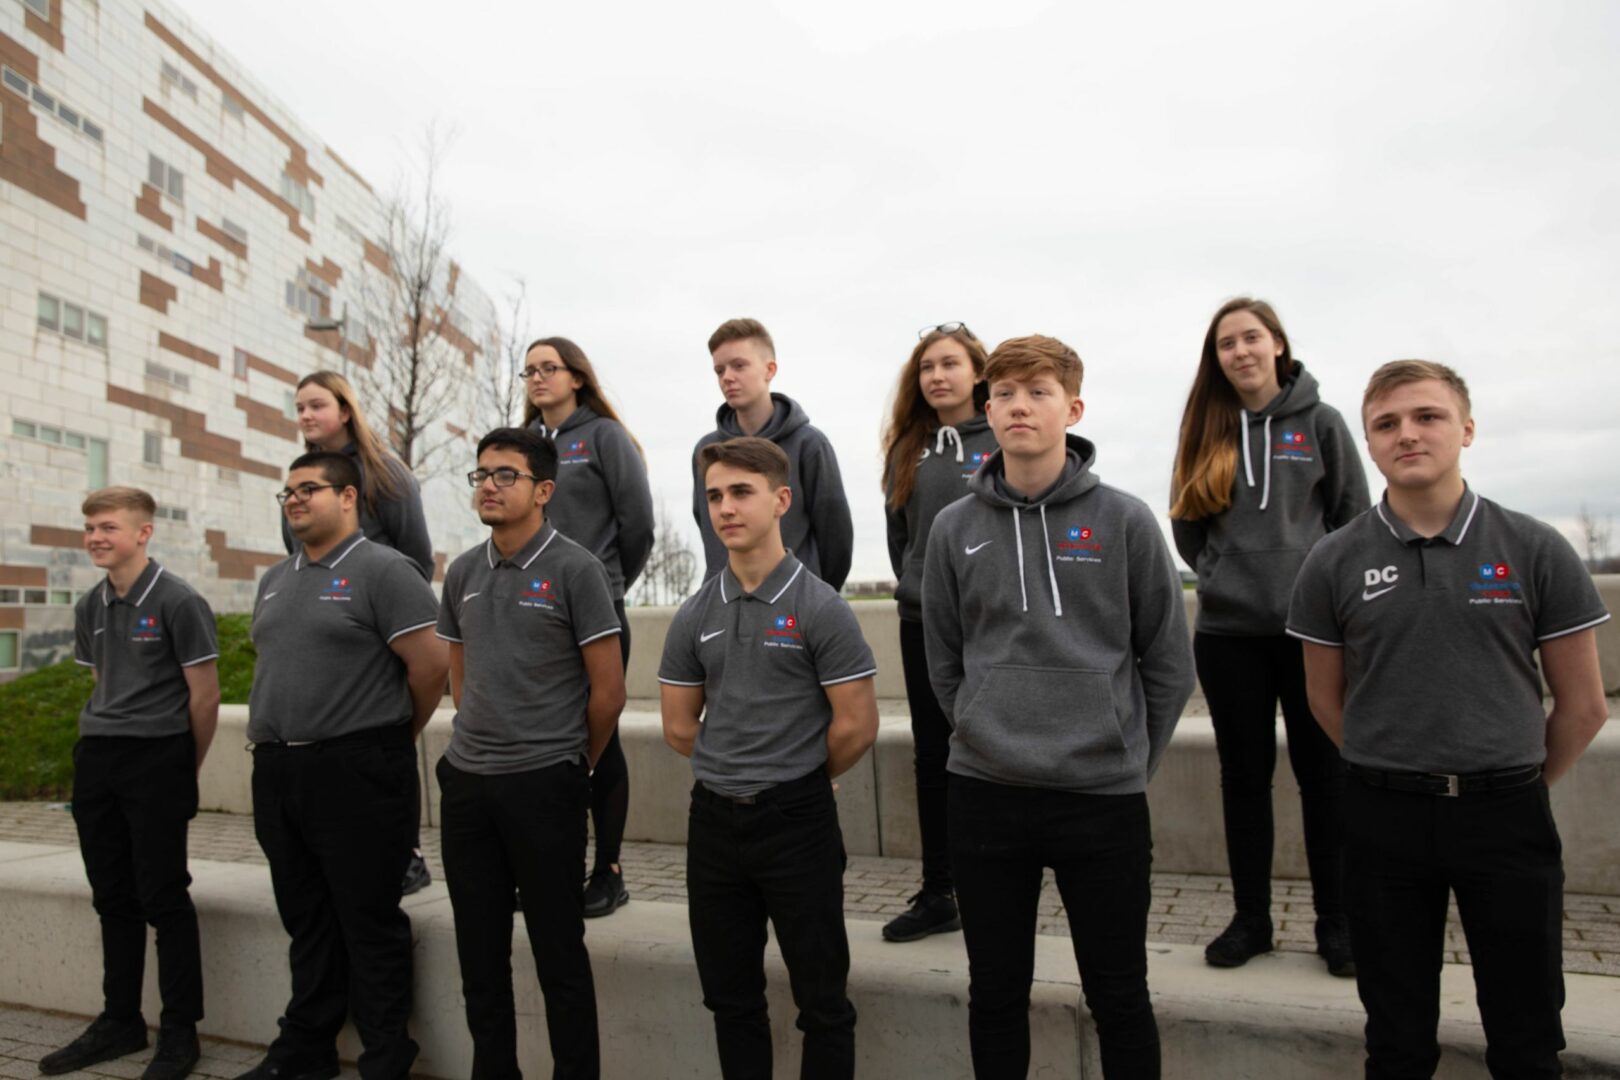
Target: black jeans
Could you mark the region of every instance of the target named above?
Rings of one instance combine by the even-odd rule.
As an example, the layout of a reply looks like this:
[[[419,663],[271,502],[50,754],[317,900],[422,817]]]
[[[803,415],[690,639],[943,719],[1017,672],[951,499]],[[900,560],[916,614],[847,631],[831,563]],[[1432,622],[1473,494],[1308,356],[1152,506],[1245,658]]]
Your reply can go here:
[[[1151,878],[1151,831],[1146,795],[1090,795],[1004,785],[951,774],[949,778],[950,850],[970,970],[969,1033],[975,1076],[982,1078],[1025,1078],[1030,1064],[1029,1012],[1038,903],[1044,866],[1053,868],[1066,912],[1085,1000],[1096,1025],[1104,1076],[1152,1080],[1160,1075],[1160,1038],[1148,994],[1145,942]]]
[[[800,1077],[816,1080],[853,1076],[856,1012],[846,993],[849,956],[843,909],[844,849],[830,782],[823,770],[763,792],[755,804],[738,804],[697,784],[692,791],[687,854],[689,920],[705,1006],[713,1013],[722,1075],[727,1080],[768,1080],[772,1075],[772,1052],[763,957],[770,919],[786,966],[804,1040]]]
[[[617,726],[591,774],[591,791],[590,810],[595,842],[593,865],[594,871],[606,871],[619,862],[627,819],[630,785],[626,760]],[[621,628],[620,640],[622,660],[627,669],[631,647],[631,631],[622,597],[614,602]]]
[[[583,762],[569,762],[531,771],[493,775],[467,773],[441,758],[435,770],[441,790],[442,853],[453,912],[468,1024],[475,1046],[473,1080],[519,1077],[511,961],[514,887],[518,890],[543,998],[556,1079],[594,1078],[599,1075],[598,1021],[592,969],[586,946],[579,875],[585,856],[589,779]]]
[[[925,653],[923,628],[920,622],[900,619],[900,634],[902,664],[914,743],[914,760],[919,827],[922,847],[923,889],[943,895],[952,893],[953,887],[949,856],[946,806],[950,727],[931,685]]]
[[[1276,762],[1275,719],[1279,699],[1282,707],[1289,758],[1300,791],[1304,839],[1316,915],[1327,916],[1342,913],[1342,822],[1343,772],[1338,751],[1311,714],[1306,696],[1301,642],[1288,636],[1240,637],[1197,633],[1193,639],[1197,674],[1209,705],[1220,764],[1225,835],[1236,910],[1241,915],[1269,919],[1274,836],[1272,785]]]
[[[163,1026],[193,1025],[203,1017],[203,987],[197,914],[188,892],[187,825],[198,809],[195,743],[190,731],[166,737],[85,736],[75,745],[72,811],[102,933],[104,1012],[123,1021],[140,1019],[147,924],[155,929]]]
[[[1561,941],[1563,884],[1561,846],[1544,782],[1452,798],[1376,789],[1351,779],[1346,798],[1346,898],[1360,995],[1367,1012],[1367,1078],[1432,1077],[1441,1053],[1436,1038],[1448,893],[1454,892],[1473,967],[1477,1000],[1487,1040],[1486,1064],[1493,1077],[1531,1078],[1561,1076],[1558,1053],[1564,1046],[1560,1015],[1564,1000]]]
[[[278,912],[289,935],[292,993],[268,1056],[297,1071],[336,1059],[335,1041],[347,1014],[351,1014],[364,1049],[358,1063],[362,1077],[395,1080],[407,1075],[419,1049],[406,1030],[412,1003],[412,938],[410,920],[398,905],[414,824],[416,754],[408,722],[301,747],[262,743],[255,747],[252,780],[255,833],[268,859]]]

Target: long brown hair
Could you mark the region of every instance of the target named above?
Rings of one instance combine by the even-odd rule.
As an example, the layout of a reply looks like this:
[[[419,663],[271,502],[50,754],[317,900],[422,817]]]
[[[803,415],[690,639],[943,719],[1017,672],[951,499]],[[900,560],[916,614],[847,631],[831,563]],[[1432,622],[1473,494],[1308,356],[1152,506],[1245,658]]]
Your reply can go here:
[[[927,438],[941,427],[937,413],[927,402],[920,389],[920,362],[928,348],[947,337],[964,346],[972,365],[975,377],[972,398],[976,412],[982,412],[988,399],[988,384],[983,380],[988,357],[984,345],[966,326],[948,333],[938,330],[931,331],[918,342],[901,372],[894,392],[891,414],[882,436],[882,444],[888,506],[896,511],[908,503],[914,491],[917,467]]]
[[[379,493],[393,500],[403,494],[397,470],[408,472],[404,465],[373,432],[358,404],[353,387],[343,375],[329,370],[321,370],[306,375],[297,384],[297,391],[312,384],[322,387],[332,394],[340,408],[348,410],[349,418],[346,427],[350,439],[355,445],[364,468],[365,480],[362,494],[368,510],[374,514]],[[306,450],[313,451],[319,448],[306,441]]]
[[[615,421],[624,427],[638,453],[645,459],[645,451],[602,392],[593,366],[581,347],[566,337],[557,336],[538,339],[528,345],[524,353],[525,357],[537,347],[546,346],[554,349],[569,372],[580,377],[582,384],[575,392],[577,404],[589,406],[598,416]],[[542,414],[540,409],[525,393],[525,407],[522,425],[526,427]]]
[[[1241,400],[1220,366],[1216,345],[1218,325],[1229,314],[1245,311],[1254,315],[1283,348],[1276,360],[1277,381],[1281,386],[1294,371],[1290,343],[1273,308],[1266,301],[1240,296],[1223,304],[1211,320],[1205,337],[1199,365],[1184,411],[1173,473],[1170,517],[1182,520],[1197,520],[1220,513],[1230,506],[1238,458]]]

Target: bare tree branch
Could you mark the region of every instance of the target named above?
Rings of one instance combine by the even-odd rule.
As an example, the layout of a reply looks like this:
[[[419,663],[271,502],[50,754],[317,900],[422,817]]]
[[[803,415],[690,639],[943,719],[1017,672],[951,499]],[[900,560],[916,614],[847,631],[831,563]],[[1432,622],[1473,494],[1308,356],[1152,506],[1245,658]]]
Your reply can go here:
[[[520,374],[524,364],[526,346],[531,339],[525,280],[515,275],[507,299],[507,307],[500,319],[498,348],[486,350],[480,364],[477,407],[478,429],[480,433],[519,422],[526,389]]]
[[[660,502],[656,515],[655,546],[633,591],[632,606],[669,606],[681,604],[699,583],[699,561],[667,514],[665,506]]]

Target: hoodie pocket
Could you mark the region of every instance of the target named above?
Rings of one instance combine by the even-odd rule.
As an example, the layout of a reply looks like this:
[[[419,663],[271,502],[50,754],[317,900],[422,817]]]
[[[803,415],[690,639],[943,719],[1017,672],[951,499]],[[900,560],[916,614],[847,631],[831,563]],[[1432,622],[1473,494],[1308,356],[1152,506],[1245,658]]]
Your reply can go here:
[[[1201,559],[1202,569],[1198,586],[1200,609],[1200,629],[1238,631],[1255,634],[1282,634],[1295,581],[1309,548],[1276,548],[1220,553],[1213,558]]]
[[[1079,784],[1114,779],[1130,771],[1127,746],[1120,726],[1108,671],[1011,665],[994,665],[959,720],[957,736],[971,756],[990,774],[1039,786],[1073,787]]]

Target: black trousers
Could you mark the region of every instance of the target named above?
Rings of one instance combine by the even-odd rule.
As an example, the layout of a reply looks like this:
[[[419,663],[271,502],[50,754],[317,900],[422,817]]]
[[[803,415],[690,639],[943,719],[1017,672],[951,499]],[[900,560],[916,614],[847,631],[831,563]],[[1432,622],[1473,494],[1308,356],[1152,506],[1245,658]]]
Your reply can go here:
[[[595,840],[593,867],[594,871],[606,871],[619,862],[627,818],[630,786],[627,763],[616,727],[590,776],[591,790],[590,808]],[[622,660],[627,669],[631,647],[631,634],[623,598],[614,602],[621,628],[620,640]]]
[[[1562,1076],[1558,1053],[1564,1046],[1560,1015],[1563,1004],[1561,844],[1543,783],[1452,798],[1376,789],[1351,778],[1346,797],[1346,898],[1360,995],[1367,1013],[1367,1078],[1432,1077],[1441,1054],[1436,1038],[1448,893],[1454,893],[1472,962],[1477,1000],[1487,1040],[1486,1064],[1493,1077],[1532,1078]]]
[[[1276,762],[1275,719],[1279,699],[1282,707],[1289,758],[1300,791],[1304,839],[1316,915],[1325,916],[1342,913],[1342,820],[1343,772],[1338,751],[1311,714],[1306,695],[1301,643],[1287,636],[1241,637],[1196,633],[1193,641],[1197,673],[1211,712],[1220,764],[1225,838],[1236,909],[1240,915],[1269,918],[1274,837],[1272,785]]]
[[[104,1012],[123,1021],[140,1019],[148,923],[155,929],[163,1026],[193,1025],[203,1017],[203,987],[197,914],[188,892],[187,825],[198,809],[195,742],[190,732],[158,738],[86,735],[75,744],[72,812],[102,934]]]
[[[978,1078],[1024,1078],[1030,1066],[1029,1012],[1038,904],[1044,867],[1052,867],[1067,915],[1084,997],[1096,1024],[1102,1066],[1105,1077],[1155,1080],[1160,1074],[1160,1038],[1148,993],[1145,941],[1151,886],[1151,831],[1146,795],[1090,795],[998,784],[953,774],[949,778],[950,849],[970,969],[969,1030],[974,1073]]]
[[[932,689],[925,653],[922,623],[901,619],[900,638],[903,671],[913,733],[915,778],[923,868],[923,889],[938,894],[950,894],[953,888],[949,856],[947,817],[947,767],[951,727]]]
[[[352,1016],[364,1049],[357,1065],[363,1078],[406,1077],[419,1049],[406,1030],[412,1003],[412,938],[410,920],[398,906],[414,823],[416,754],[408,724],[398,724],[307,746],[260,744],[255,748],[252,780],[255,832],[268,860],[279,915],[290,937],[291,996],[268,1056],[296,1071],[335,1059],[335,1040],[347,1014]]]
[[[571,762],[526,772],[492,775],[464,772],[442,757],[435,770],[441,790],[442,853],[452,906],[468,1023],[475,1045],[473,1080],[519,1077],[511,961],[514,886],[518,891],[545,1006],[546,1021],[557,1080],[599,1076],[598,1021],[592,970],[586,946],[579,874],[585,855],[589,779],[583,762]]]
[[[705,1006],[713,1013],[722,1075],[727,1080],[768,1080],[772,1075],[772,1048],[763,957],[769,919],[786,965],[803,1041],[800,1075],[807,1080],[831,1080],[853,1076],[856,1012],[846,993],[849,953],[843,910],[844,848],[830,781],[824,771],[820,770],[762,793],[754,804],[739,804],[696,784],[692,792],[687,853],[689,920]]]

